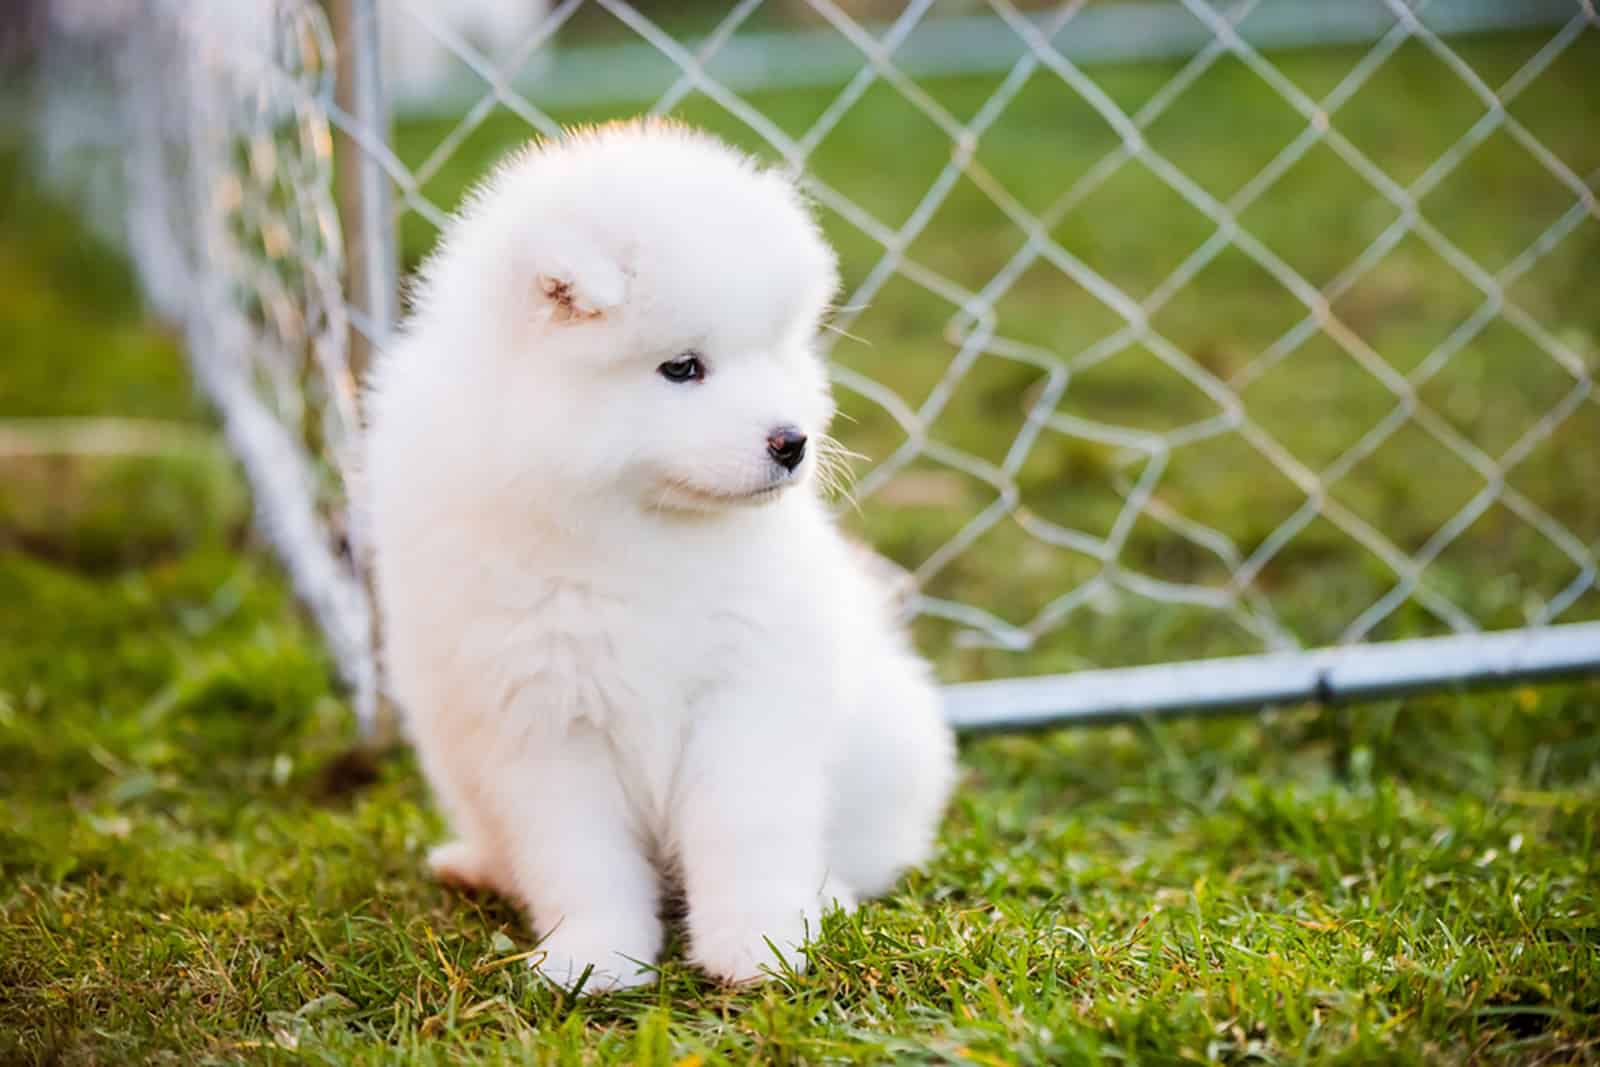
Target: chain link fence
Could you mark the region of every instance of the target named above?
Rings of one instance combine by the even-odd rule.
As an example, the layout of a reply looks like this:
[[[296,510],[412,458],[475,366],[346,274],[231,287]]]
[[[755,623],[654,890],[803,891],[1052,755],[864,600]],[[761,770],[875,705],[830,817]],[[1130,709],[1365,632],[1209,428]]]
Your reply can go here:
[[[918,635],[952,678],[1001,680],[952,690],[952,715],[969,726],[1353,695],[1600,668],[1600,497],[1592,464],[1600,452],[1600,321],[1591,284],[1600,247],[1599,20],[1593,0],[1470,0],[1071,2],[1056,4],[740,0],[733,5],[514,0],[449,7],[412,0],[337,0],[330,14],[304,0],[258,0],[238,6],[128,0],[135,31],[114,44],[120,103],[107,138],[122,162],[130,246],[154,306],[184,324],[195,367],[255,488],[259,512],[370,721],[378,707],[372,620],[344,504],[365,351],[383,343],[396,315],[395,278],[415,263],[467,184],[519,139],[558,135],[563,123],[645,111],[681,114],[800,174],[842,256],[847,289],[821,343],[835,366],[845,444],[870,456],[842,510],[847,522],[911,574]],[[52,133],[93,127],[44,109]],[[85,47],[81,33],[54,35],[55,47]]]
[[[326,103],[333,99],[335,54],[329,26],[318,7],[297,3],[198,6],[178,0],[52,3],[42,48],[37,143],[47,177],[86,193],[92,220],[124,239],[151,308],[180,327],[198,384],[222,415],[223,430],[251,485],[259,524],[284,562],[296,592],[321,629],[364,722],[375,720],[378,690],[368,603],[348,546],[346,496],[357,423],[358,388],[350,363],[349,308],[344,289],[346,254],[335,197],[333,133]]]

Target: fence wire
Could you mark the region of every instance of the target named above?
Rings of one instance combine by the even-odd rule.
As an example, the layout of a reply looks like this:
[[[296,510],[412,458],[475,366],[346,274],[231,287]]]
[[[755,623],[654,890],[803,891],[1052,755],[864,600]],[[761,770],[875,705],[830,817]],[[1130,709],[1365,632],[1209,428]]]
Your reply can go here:
[[[878,24],[842,0],[733,3],[691,34],[673,30],[669,7],[602,0],[515,3],[518,32],[496,36],[422,0],[377,2],[377,33],[346,45],[391,58],[428,49],[429,84],[389,71],[416,120],[401,115],[401,137],[335,98],[332,41],[319,8],[296,0],[260,0],[238,7],[138,0],[140,30],[119,47],[131,245],[155,305],[185,322],[202,384],[217,402],[290,571],[368,709],[375,690],[368,607],[344,541],[342,495],[358,411],[349,355],[352,334],[381,346],[391,324],[344,299],[346,264],[333,188],[333,135],[343,133],[371,171],[393,183],[396,228],[441,226],[453,205],[450,169],[508,122],[530,136],[558,136],[566,43],[604,19],[614,42],[583,57],[596,84],[608,81],[603,57],[654,55],[665,84],[641,110],[663,114],[702,104],[799,176],[844,243],[849,290],[823,339],[848,413],[888,447],[861,473],[853,494],[868,533],[888,531],[886,548],[915,578],[914,612],[952,627],[953,647],[1025,652],[1071,632],[1078,617],[1185,612],[1232,624],[1224,649],[1278,651],[1383,637],[1402,609],[1416,609],[1406,631],[1471,634],[1508,623],[1473,587],[1498,577],[1481,556],[1464,581],[1442,563],[1493,514],[1496,543],[1541,560],[1541,583],[1517,603],[1515,624],[1536,627],[1595,616],[1600,528],[1593,477],[1561,508],[1518,483],[1529,461],[1600,438],[1592,296],[1530,304],[1518,284],[1595,233],[1600,169],[1546,143],[1516,105],[1562,62],[1593,55],[1600,22],[1593,0],[1498,4],[1472,0],[1374,0],[1360,7],[1365,43],[1315,92],[1259,47],[1281,37],[1290,7],[1312,20],[1319,5],[1282,0],[1174,0],[1170,3],[955,4],[913,0]],[[1153,132],[1225,64],[1246,70],[1292,113],[1295,131],[1252,175],[1225,194],[1189,171]],[[1479,117],[1402,178],[1376,159],[1369,138],[1342,130],[1351,104],[1400,54],[1420,51],[1475,99]],[[1523,247],[1493,263],[1428,203],[1493,139],[1516,145],[1517,162],[1557,188],[1566,205]],[[1335,158],[1389,218],[1351,261],[1312,272],[1254,220],[1313,154]],[[1062,238],[1112,187],[1136,178],[1203,223],[1207,235],[1139,294],[1106,261],[1115,256]],[[1041,202],[988,162],[1022,96],[1043,84],[1094,117],[1111,138]],[[1473,305],[1447,332],[1404,361],[1347,309],[1402,247],[1424,249]],[[868,96],[888,96],[937,132],[948,153],[931,175],[892,174],[868,196],[835,173],[855,137],[846,127]],[[1510,341],[1544,387],[1537,407],[1491,441],[1435,395],[1490,333]],[[1229,361],[1208,357],[1197,334],[1167,324],[1224,259],[1249,267],[1258,304],[1285,312],[1271,343]],[[1361,380],[1368,425],[1355,439],[1309,450],[1254,391],[1315,362]],[[833,71],[846,47],[855,69],[814,94],[804,123],[775,119],[760,89],[813,81],[790,67],[753,74],[740,42],[765,39],[800,6]],[[1469,473],[1470,494],[1402,535],[1347,490],[1375,462],[1425,485],[1446,461]],[[1134,107],[1081,52],[1085,37],[1136,40],[1150,54],[1156,25],[1178,26],[1198,44]],[[1260,502],[1173,488],[1199,455],[1222,456],[1287,486],[1288,514],[1239,520]],[[1285,607],[1285,572],[1319,566],[1310,542],[1360,556],[1361,592],[1320,608],[1317,627]],[[1098,459],[1086,469],[1114,504],[1079,524],[1068,507],[1035,507],[1040,481],[1029,466],[1045,448]],[[1074,400],[1099,372],[1133,362],[1187,397],[1167,419],[1123,418],[1124,406]],[[861,354],[894,315],[925,315],[935,307],[943,344],[916,357],[934,368],[912,387]],[[996,368],[1020,368],[1004,427],[979,449],[948,426]],[[1444,30],[1537,23],[1537,45],[1489,79]],[[1090,303],[1111,325],[1091,338],[1046,344],[1016,313],[1019,298],[1043,288],[1075,317]],[[951,73],[972,73],[960,41],[983,37],[994,67],[974,103],[957,109],[933,84],[929,40],[944,40]],[[991,213],[1003,251],[967,258],[936,246],[941,216],[959,204]],[[883,515],[942,513],[935,538]],[[1321,418],[1315,380],[1288,423]],[[1021,566],[1037,556],[1027,597],[999,573]],[[982,671],[1027,674],[1026,663],[985,658]],[[1050,663],[1098,663],[1100,653],[1073,652]],[[1161,228],[1162,218],[1126,218],[1125,227]]]
[[[110,192],[92,199],[111,220],[124,219],[126,244],[150,305],[181,327],[198,383],[223,416],[223,430],[251,485],[258,522],[285,563],[293,586],[321,628],[364,722],[373,718],[377,691],[375,660],[368,645],[369,608],[349,551],[346,498],[357,426],[357,387],[347,362],[349,335],[341,229],[334,200],[332,131],[326,114],[334,72],[333,42],[320,8],[299,1],[203,6],[179,0],[124,0],[118,3],[56,5],[45,47],[40,120],[47,167],[66,181],[90,176],[103,188],[106,160],[117,163]],[[73,165],[81,157],[102,165]]]

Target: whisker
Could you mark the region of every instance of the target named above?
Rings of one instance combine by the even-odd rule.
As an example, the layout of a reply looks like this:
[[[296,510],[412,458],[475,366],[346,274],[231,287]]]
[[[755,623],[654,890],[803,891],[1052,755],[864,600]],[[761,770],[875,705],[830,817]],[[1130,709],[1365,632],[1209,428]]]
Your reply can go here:
[[[874,347],[872,342],[853,333],[843,328],[827,322],[820,323],[821,328],[830,332],[861,344],[868,347]]]
[[[824,433],[816,435],[820,449],[832,457],[860,460],[870,463],[871,457],[864,454],[850,449],[830,435]]]
[[[869,457],[846,448],[836,439],[826,434],[817,434],[817,462],[816,473],[819,485],[827,496],[834,498],[842,498],[859,516],[862,510],[852,491],[855,475],[851,459],[869,461]]]

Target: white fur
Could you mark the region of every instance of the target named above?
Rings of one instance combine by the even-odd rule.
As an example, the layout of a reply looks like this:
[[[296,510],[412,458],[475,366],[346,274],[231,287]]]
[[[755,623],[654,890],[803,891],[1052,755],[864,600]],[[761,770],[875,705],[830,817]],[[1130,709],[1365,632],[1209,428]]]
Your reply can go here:
[[[506,892],[525,905],[543,942],[542,972],[565,984],[592,967],[589,991],[648,982],[662,943],[662,878],[682,881],[693,961],[723,981],[749,981],[777,963],[768,942],[795,968],[824,908],[880,893],[927,855],[953,778],[953,747],[929,673],[891,619],[889,600],[837,529],[812,477],[816,442],[833,412],[813,336],[836,281],[833,258],[791,182],[703,135],[653,121],[580,133],[511,158],[476,194],[424,270],[411,323],[377,370],[368,453],[369,499],[389,671],[425,769],[457,837],[430,858],[442,878]],[[792,424],[812,437],[805,460],[791,476],[766,453],[768,432]],[[656,368],[691,348],[705,356],[705,381],[673,385]]]

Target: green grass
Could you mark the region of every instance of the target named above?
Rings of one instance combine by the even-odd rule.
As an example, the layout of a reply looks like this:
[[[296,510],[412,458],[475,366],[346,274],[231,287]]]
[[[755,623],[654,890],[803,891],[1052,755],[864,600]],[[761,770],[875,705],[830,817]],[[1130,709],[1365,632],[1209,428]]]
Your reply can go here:
[[[938,860],[888,899],[828,925],[808,975],[730,994],[671,960],[656,989],[578,1004],[538,984],[517,958],[532,942],[511,907],[444,891],[425,878],[420,856],[442,831],[410,759],[387,761],[366,784],[349,776],[350,721],[316,639],[254,535],[237,474],[204,443],[157,457],[0,459],[0,1062],[860,1062],[1597,1062],[1600,1054],[1600,683],[1411,699],[1337,712],[1294,709],[1243,719],[1154,724],[971,742]],[[171,340],[140,317],[125,267],[26,182],[12,153],[0,160],[0,417],[113,414],[208,426]],[[920,634],[946,677],[1203,654],[1239,645],[1213,618],[1129,601],[1114,615],[1074,620],[1042,650],[1022,658],[955,648],[937,625]],[[1237,70],[1203,83],[1151,140],[1209,187],[1227,193],[1297,129]],[[1129,176],[1063,223],[1062,242],[1131,291],[1143,294],[1206,233],[1148,181]],[[1510,146],[1494,139],[1424,205],[1477,257],[1502,263],[1564,207]],[[1370,196],[1320,154],[1245,217],[1264,240],[1320,284],[1371,238]],[[1473,115],[1427,58],[1408,51],[1341,115],[1340,126],[1398,175],[1414,176]],[[1293,319],[1285,298],[1227,256],[1157,319],[1176,341],[1219,372],[1247,360]],[[980,155],[1022,201],[1036,207],[1110,143],[1065,95],[1031,85]],[[1246,399],[1298,453],[1332,453],[1379,414],[1369,386],[1333,352],[1305,350]],[[875,91],[819,157],[831,182],[892,218],[945,147]],[[1464,288],[1407,244],[1343,310],[1389,359],[1405,367],[1472,309]],[[1458,357],[1437,404],[1477,439],[1502,441],[1550,399],[1543,359],[1497,328]],[[1264,586],[1308,638],[1326,637],[1386,587],[1384,573],[1337,534],[1313,528]],[[1473,535],[1440,572],[1462,604],[1509,623],[1562,577],[1554,561],[1507,520]],[[873,343],[839,355],[918,399],[950,355],[941,333],[949,308],[894,285],[853,330]],[[1219,449],[1174,463],[1165,498],[1254,546],[1290,498],[1244,455]],[[1015,619],[1081,572],[1082,563],[1030,548],[1008,524],[935,581]],[[1597,408],[1585,407],[1512,478],[1591,547],[1600,541]],[[867,509],[866,527],[883,548],[913,564],[983,501],[979,489],[931,469]],[[1600,169],[1592,34],[1574,59],[1528,90],[1516,112],[1584,175]],[[1030,508],[1084,525],[1105,519],[1118,458],[1050,436],[1019,476]],[[1588,293],[1598,229],[1591,221],[1513,292],[1592,362],[1600,315]],[[1455,476],[1420,450],[1410,465],[1351,472],[1351,503],[1401,540],[1430,534]],[[1002,306],[1004,330],[1072,356],[1109,329],[1108,315],[1059,276],[1028,275]],[[1193,399],[1146,362],[1112,360],[1072,383],[1069,408],[1105,420],[1187,419]],[[1034,372],[984,359],[934,433],[982,455],[1009,439]],[[1011,239],[973,193],[959,192],[912,253],[974,285],[1008,254]],[[1198,580],[1207,562],[1151,529],[1130,540],[1128,562]],[[432,192],[448,204],[479,164],[520,131],[493,124]],[[850,443],[881,456],[895,438],[882,415],[851,397]],[[1284,71],[1311,89],[1327,89],[1351,53],[1286,56]],[[1516,37],[1464,50],[1495,81],[1538,44]],[[1135,102],[1168,72],[1146,67],[1097,72],[1117,99]],[[794,93],[758,101],[792,128],[821,104]],[[990,87],[953,81],[929,89],[963,115]],[[870,265],[869,249],[832,219],[852,278]],[[411,125],[401,146],[413,158],[439,130]],[[1427,619],[1406,611],[1392,631],[1426,631]],[[413,258],[429,237],[414,227],[405,239]]]

